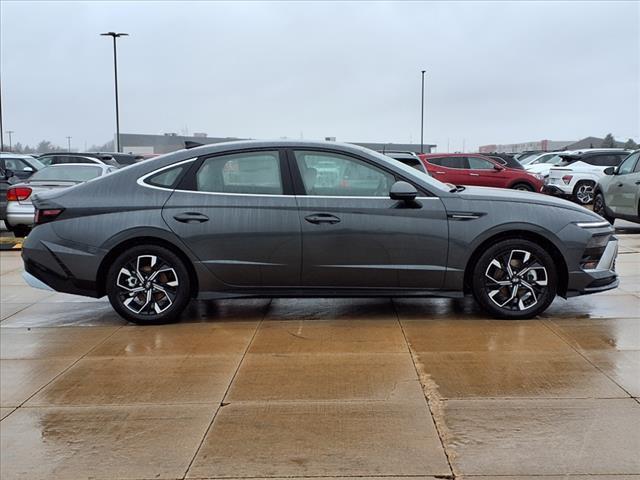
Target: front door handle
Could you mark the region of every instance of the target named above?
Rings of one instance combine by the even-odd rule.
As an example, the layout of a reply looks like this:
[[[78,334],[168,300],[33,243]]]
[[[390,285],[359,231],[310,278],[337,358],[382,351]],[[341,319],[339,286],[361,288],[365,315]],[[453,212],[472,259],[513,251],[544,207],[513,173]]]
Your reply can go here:
[[[183,212],[185,213],[178,214],[173,217],[176,221],[183,223],[202,223],[208,221],[209,217],[203,214],[195,212]]]
[[[640,180],[638,181],[635,182],[636,185],[640,185]]]
[[[434,173],[439,174],[445,174],[445,172],[441,171],[437,171]]]
[[[320,224],[324,223],[331,224],[335,224],[340,222],[340,218],[330,214],[322,213],[314,214],[306,216],[305,219],[308,222],[314,224]]]
[[[479,174],[475,173],[469,173],[470,176],[479,176]]]

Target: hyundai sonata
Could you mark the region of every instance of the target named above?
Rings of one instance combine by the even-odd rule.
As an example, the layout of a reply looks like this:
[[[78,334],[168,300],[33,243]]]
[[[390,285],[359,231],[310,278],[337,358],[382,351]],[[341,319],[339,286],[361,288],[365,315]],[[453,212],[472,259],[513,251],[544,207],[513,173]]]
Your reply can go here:
[[[288,141],[267,142],[245,141],[204,146],[180,151],[122,169],[112,174],[65,190],[38,194],[34,199],[37,225],[22,246],[26,278],[31,285],[92,297],[107,295],[116,312],[134,323],[163,323],[177,320],[191,298],[292,297],[417,297],[432,296],[459,297],[471,293],[482,308],[495,317],[520,319],[534,316],[545,310],[557,295],[565,297],[604,291],[619,285],[614,266],[618,246],[611,226],[599,215],[567,201],[535,193],[447,184],[371,150],[351,145]]]

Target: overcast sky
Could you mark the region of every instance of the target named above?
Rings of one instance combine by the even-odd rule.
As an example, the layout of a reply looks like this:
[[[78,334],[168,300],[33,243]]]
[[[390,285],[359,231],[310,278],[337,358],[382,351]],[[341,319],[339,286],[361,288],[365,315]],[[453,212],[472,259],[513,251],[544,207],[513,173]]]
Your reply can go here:
[[[113,30],[131,34],[118,42],[121,129],[122,133],[206,132],[211,136],[315,139],[333,135],[342,141],[416,142],[420,140],[420,69],[427,69],[425,143],[437,143],[441,150],[461,150],[463,139],[468,150],[483,144],[544,140],[570,140],[612,132],[617,139],[640,138],[640,2],[376,2],[172,2],[168,1],[54,2],[0,2],[2,106],[5,130],[14,130],[13,140],[32,145],[43,138],[63,146],[69,134],[75,150],[111,140],[115,129],[111,38],[97,36],[101,32]]]

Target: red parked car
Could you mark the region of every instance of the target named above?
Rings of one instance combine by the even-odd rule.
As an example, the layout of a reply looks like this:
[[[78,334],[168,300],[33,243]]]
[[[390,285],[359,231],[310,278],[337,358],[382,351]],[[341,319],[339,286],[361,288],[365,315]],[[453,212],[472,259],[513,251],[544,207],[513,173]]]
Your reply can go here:
[[[530,173],[521,169],[509,168],[490,158],[477,154],[421,154],[419,156],[431,176],[445,183],[450,183],[456,185],[469,185],[504,188],[537,192],[541,192],[544,182],[542,176]]]

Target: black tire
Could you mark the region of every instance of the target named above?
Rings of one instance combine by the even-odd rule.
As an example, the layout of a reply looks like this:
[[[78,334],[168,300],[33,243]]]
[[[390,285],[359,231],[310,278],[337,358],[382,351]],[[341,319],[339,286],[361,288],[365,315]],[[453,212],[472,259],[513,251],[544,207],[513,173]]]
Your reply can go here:
[[[27,236],[30,232],[32,228],[23,225],[19,225],[17,226],[8,228],[14,235],[17,238],[23,238]]]
[[[166,248],[155,245],[141,245],[132,248],[118,256],[108,270],[106,282],[106,291],[111,304],[118,314],[129,321],[138,324],[163,324],[176,322],[187,305],[191,296],[190,277],[184,262],[175,254]],[[136,295],[135,289],[139,289]]]
[[[533,192],[535,191],[534,187],[527,183],[517,183],[510,188],[516,190]]]
[[[598,192],[595,197],[593,205],[593,211],[605,219],[610,223],[613,224],[616,219],[607,214],[606,210],[606,206],[604,196],[601,192]]]
[[[573,192],[573,198],[575,202],[581,205],[587,205],[593,202],[594,196],[594,192],[595,182],[587,180],[577,182],[575,186]]]
[[[532,241],[521,239],[508,239],[500,241],[483,252],[474,267],[472,279],[472,291],[477,302],[485,311],[494,317],[508,319],[524,319],[531,318],[543,312],[555,298],[557,289],[557,273],[555,263],[547,251]]]

